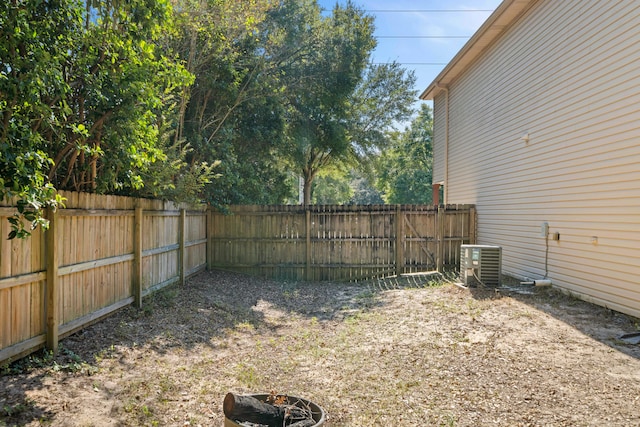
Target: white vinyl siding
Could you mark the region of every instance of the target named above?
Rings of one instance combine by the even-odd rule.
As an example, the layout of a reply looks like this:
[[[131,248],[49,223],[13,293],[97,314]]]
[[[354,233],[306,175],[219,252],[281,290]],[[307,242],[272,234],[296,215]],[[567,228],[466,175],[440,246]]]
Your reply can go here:
[[[547,267],[549,277],[555,285],[617,310],[640,317],[640,2],[633,0],[548,0],[539,2],[450,86],[448,203],[476,203],[478,213],[478,243],[503,246],[503,272],[519,277],[542,278],[545,274],[545,239],[540,234],[541,223],[549,222],[550,233],[560,232],[560,241],[549,240]],[[443,177],[443,155],[436,150],[434,161],[441,166],[434,169],[434,182]],[[444,149],[444,132],[435,127],[436,148]],[[446,114],[443,103],[436,111],[436,124],[444,122]],[[434,99],[436,108],[445,96],[442,92]],[[530,135],[528,144],[520,138],[526,131]]]

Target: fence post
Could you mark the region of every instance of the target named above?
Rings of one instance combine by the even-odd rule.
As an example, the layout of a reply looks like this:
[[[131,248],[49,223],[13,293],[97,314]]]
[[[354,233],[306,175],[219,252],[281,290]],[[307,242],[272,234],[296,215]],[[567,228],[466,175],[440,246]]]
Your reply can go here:
[[[305,206],[305,219],[306,227],[305,231],[306,237],[306,251],[305,274],[305,280],[310,281],[312,280],[311,275],[311,212],[308,206]]]
[[[186,271],[185,266],[186,234],[186,209],[180,209],[179,230],[179,253],[178,258],[179,266],[178,264],[180,285],[184,285],[185,281]]]
[[[206,262],[207,270],[211,270],[212,268],[213,257],[212,253],[213,246],[211,241],[213,232],[212,234],[213,217],[212,208],[208,205],[206,216],[206,227],[205,225],[206,233],[205,231],[206,239]]]
[[[142,247],[143,209],[138,206],[135,208],[134,221],[134,247],[133,288],[134,306],[139,309],[142,308],[142,290],[143,286],[142,281]]]
[[[437,247],[437,272],[443,272],[444,262],[444,246],[445,238],[444,240],[445,228],[444,224],[445,214],[445,207],[441,205],[438,206],[437,217],[436,237]]]
[[[49,207],[48,211],[49,229],[45,232],[46,246],[46,298],[45,302],[46,322],[46,348],[57,354],[58,350],[59,335],[58,286],[59,281],[58,270],[58,254],[56,248],[56,244],[58,232],[58,214],[54,207]]]
[[[400,276],[404,271],[404,216],[402,212],[401,205],[397,204],[396,209],[396,266],[395,270],[396,276]]]

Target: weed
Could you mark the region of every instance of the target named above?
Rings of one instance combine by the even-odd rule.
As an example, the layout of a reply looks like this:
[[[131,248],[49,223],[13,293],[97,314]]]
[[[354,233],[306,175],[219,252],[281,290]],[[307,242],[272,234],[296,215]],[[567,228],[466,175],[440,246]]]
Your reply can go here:
[[[372,300],[376,297],[376,293],[370,290],[368,290],[363,292],[356,295],[356,300],[364,302],[368,302]]]
[[[152,415],[152,413],[150,409],[145,405],[144,404],[141,408],[141,410],[142,414],[146,417],[151,417]]]
[[[163,289],[162,291],[153,294],[154,298],[153,299],[155,303],[161,307],[166,308],[172,307],[174,305],[174,301],[179,293],[179,288],[175,286],[171,286]]]
[[[0,407],[0,416],[5,417],[14,417],[27,412],[32,404],[27,400],[25,403],[18,403],[14,405],[5,404]]]
[[[283,296],[286,300],[297,299],[300,297],[300,290],[297,288],[293,289],[287,289],[283,290]]]
[[[468,313],[472,319],[476,319],[477,316],[481,314],[483,310],[476,300],[468,300],[466,304],[467,305]]]
[[[533,314],[532,312],[528,310],[523,310],[525,311],[519,311],[514,313],[513,317],[516,318],[527,318],[531,319],[533,318]]]
[[[167,375],[162,375],[159,381],[159,387],[162,394],[166,394],[167,393],[175,390],[176,388],[175,382],[173,378],[171,376]]]
[[[443,419],[440,423],[440,426],[445,427],[454,427],[456,422],[456,417],[450,414],[446,414],[444,417],[444,421]]]
[[[114,357],[114,355],[116,352],[115,346],[113,344],[108,347],[108,348],[100,350],[94,357],[96,363],[100,363],[101,362],[105,359],[109,359]]]
[[[236,370],[236,376],[239,382],[243,383],[245,385],[250,388],[258,384],[259,382],[258,376],[254,367],[241,362],[237,365]]]
[[[346,316],[344,320],[345,324],[352,326],[353,325],[357,324],[358,322],[361,318],[361,314],[360,312],[356,312],[350,314]]]
[[[470,339],[468,335],[463,332],[455,331],[452,336],[454,343],[466,343],[470,342]]]
[[[152,304],[146,304],[142,306],[142,310],[141,312],[142,316],[146,317],[150,317],[153,313],[153,309],[151,305]]]
[[[236,330],[241,331],[249,332],[253,332],[255,329],[254,325],[248,322],[244,321],[237,324],[236,325]]]
[[[449,302],[448,300],[443,299],[439,299],[439,300],[424,302],[421,304],[427,305],[431,305],[435,309],[441,312],[451,314],[457,314],[462,313],[462,309],[459,304]]]
[[[45,349],[31,354],[28,356],[12,363],[7,363],[2,366],[2,375],[15,375],[27,373],[39,368],[42,368],[50,366],[54,360],[54,356],[53,352]]]

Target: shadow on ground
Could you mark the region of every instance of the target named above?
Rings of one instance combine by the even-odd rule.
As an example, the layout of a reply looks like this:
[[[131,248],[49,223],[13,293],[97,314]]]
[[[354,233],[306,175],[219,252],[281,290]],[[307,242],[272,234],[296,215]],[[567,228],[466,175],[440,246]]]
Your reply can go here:
[[[136,347],[146,348],[148,352],[161,355],[177,347],[189,351],[199,346],[217,347],[226,336],[248,331],[268,329],[284,335],[287,331],[277,331],[281,327],[265,318],[265,307],[288,316],[301,316],[326,321],[339,321],[358,312],[367,311],[381,304],[381,292],[394,289],[431,286],[435,283],[433,275],[414,275],[398,278],[386,278],[357,283],[313,283],[270,280],[221,271],[209,271],[190,278],[184,286],[170,286],[145,298],[141,310],[128,306],[106,318],[65,338],[60,344],[60,350],[56,356],[45,350],[38,351],[16,362],[0,366],[0,427],[23,425],[31,422],[48,423],[58,416],[41,408],[27,396],[27,391],[40,390],[46,392],[47,382],[55,372],[90,375],[102,358],[119,359],[119,364],[126,365],[128,354]]]
[[[618,351],[640,360],[640,345],[632,341],[624,341],[623,336],[640,332],[640,319],[582,300],[577,297],[550,286],[539,287],[523,284],[515,278],[504,276],[500,287],[494,288],[468,288],[474,298],[482,300],[509,297],[528,305],[553,317],[563,322],[584,334]]]
[[[313,283],[269,280],[220,271],[209,271],[190,278],[185,285],[168,287],[146,298],[140,311],[128,306],[107,318],[62,340],[59,354],[55,356],[41,351],[10,365],[0,366],[0,427],[27,424],[31,422],[47,423],[58,416],[42,408],[28,398],[28,390],[46,390],[48,377],[60,370],[69,373],[90,374],[101,359],[110,358],[125,366],[131,362],[128,358],[134,348],[143,347],[150,356],[165,354],[177,346],[188,352],[204,345],[215,349],[223,344],[226,337],[253,331],[269,330],[282,335],[288,332],[279,330],[278,322],[271,322],[269,315],[315,318],[321,321],[340,321],[356,313],[370,310],[383,304],[383,293],[394,289],[423,288],[441,284],[442,278],[432,274],[410,275],[365,281],[358,283]],[[563,321],[583,333],[627,355],[640,359],[640,345],[630,345],[619,339],[622,334],[638,331],[638,320],[610,310],[582,301],[551,288],[520,288],[511,285],[493,289],[467,289],[474,298],[488,301],[504,298],[512,298]]]

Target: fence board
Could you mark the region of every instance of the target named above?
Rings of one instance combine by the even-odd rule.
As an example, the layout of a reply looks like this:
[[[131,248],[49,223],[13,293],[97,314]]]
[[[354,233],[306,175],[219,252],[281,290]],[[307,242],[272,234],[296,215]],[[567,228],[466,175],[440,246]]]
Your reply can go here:
[[[55,350],[59,336],[66,335],[134,301],[134,282],[138,274],[133,265],[138,262],[146,269],[140,275],[145,278],[146,294],[167,284],[177,282],[180,271],[179,259],[184,256],[187,276],[206,268],[207,210],[168,203],[117,196],[104,196],[62,192],[66,208],[55,213],[56,233],[35,230],[29,239],[6,240],[11,227],[7,219],[15,213],[15,200],[0,200],[0,362],[31,352],[45,345]],[[140,231],[145,240],[145,249],[152,255],[136,257],[134,238],[136,205],[145,209]],[[179,211],[187,208],[191,208],[183,231],[178,226]],[[177,250],[185,232],[184,254],[180,255]]]
[[[467,205],[455,205],[443,207],[440,219],[436,206],[400,206],[377,205],[373,206],[310,206],[306,208],[298,206],[232,206],[230,215],[215,211],[210,213],[209,256],[208,264],[214,268],[227,269],[260,276],[300,280],[357,280],[407,272],[427,271],[457,266],[460,244],[476,240],[469,232],[474,220],[471,216],[471,207]]]
[[[13,312],[11,304],[11,298],[12,288],[7,289],[0,289],[0,306],[3,310],[0,310],[0,348],[7,347],[13,343],[11,335],[11,325],[12,327],[11,317]]]
[[[62,193],[68,207],[55,213],[56,233],[35,232],[29,240],[0,240],[0,362],[46,345],[50,347],[57,346],[58,335],[64,336],[134,301],[141,303],[141,297],[169,284],[180,282],[182,272],[188,275],[198,272],[206,266],[231,269],[249,274],[293,280],[353,280],[457,265],[460,243],[475,243],[475,210],[469,206],[448,206],[439,210],[432,206],[255,206],[231,207],[232,216],[211,210],[188,210],[182,226],[179,211],[187,207],[167,202],[120,197]],[[11,231],[7,219],[16,211],[4,200],[0,209],[0,231],[5,236]],[[139,277],[141,286],[137,297],[135,284]],[[135,208],[140,208],[140,221],[136,221]],[[48,248],[57,255],[51,258],[44,248]]]

